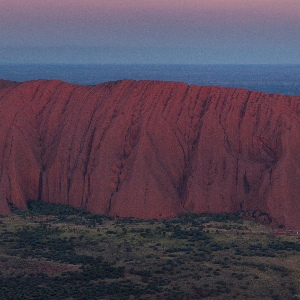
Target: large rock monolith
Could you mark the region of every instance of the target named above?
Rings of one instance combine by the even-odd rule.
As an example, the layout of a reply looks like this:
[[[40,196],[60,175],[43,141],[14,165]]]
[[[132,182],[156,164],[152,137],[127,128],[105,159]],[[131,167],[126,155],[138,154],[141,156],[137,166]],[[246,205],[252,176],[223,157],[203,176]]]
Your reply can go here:
[[[293,228],[300,227],[300,122],[300,97],[261,93],[242,89],[219,87],[204,87],[171,82],[126,80],[101,84],[94,86],[81,86],[60,81],[39,80],[22,83],[0,81],[0,214],[10,214],[10,204],[26,209],[28,200],[41,200],[81,207],[95,213],[124,217],[151,218],[164,218],[177,216],[184,212],[212,212],[261,211],[267,213],[274,222]]]

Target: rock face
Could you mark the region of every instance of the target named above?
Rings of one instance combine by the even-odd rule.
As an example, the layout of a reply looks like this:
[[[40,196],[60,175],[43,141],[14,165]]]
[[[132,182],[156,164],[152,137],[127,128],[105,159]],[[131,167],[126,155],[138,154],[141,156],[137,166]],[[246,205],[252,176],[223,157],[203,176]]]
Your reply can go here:
[[[0,214],[10,214],[10,203],[26,209],[26,202],[32,199],[83,207],[92,212],[124,217],[155,218],[173,217],[183,212],[233,212],[241,210],[266,212],[275,222],[293,228],[300,227],[300,120],[300,97],[268,94],[241,89],[214,87],[204,87],[171,82],[125,80],[92,86],[80,86],[59,81],[38,80],[22,83],[0,81]]]
[[[4,80],[0,79],[0,89],[10,87],[8,86],[16,85],[20,84],[12,81]]]

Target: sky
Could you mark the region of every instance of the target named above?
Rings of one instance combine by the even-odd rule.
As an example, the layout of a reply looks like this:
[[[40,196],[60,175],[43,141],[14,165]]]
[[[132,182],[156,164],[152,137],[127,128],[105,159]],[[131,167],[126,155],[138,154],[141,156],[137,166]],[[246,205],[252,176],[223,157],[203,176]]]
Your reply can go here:
[[[300,64],[300,0],[0,0],[0,63],[4,63],[89,64]]]

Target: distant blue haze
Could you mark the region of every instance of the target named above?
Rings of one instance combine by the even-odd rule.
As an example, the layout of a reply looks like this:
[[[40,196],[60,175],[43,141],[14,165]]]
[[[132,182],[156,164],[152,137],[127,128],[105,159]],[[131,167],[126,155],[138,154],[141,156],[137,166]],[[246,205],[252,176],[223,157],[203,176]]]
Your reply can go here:
[[[32,65],[0,65],[0,78],[20,82],[39,79],[59,79],[70,83],[94,85],[105,82],[125,79],[144,80],[159,80],[181,82],[205,86],[227,86],[252,90],[270,93],[279,93],[289,95],[296,95],[300,96],[300,65],[38,65],[34,64]]]

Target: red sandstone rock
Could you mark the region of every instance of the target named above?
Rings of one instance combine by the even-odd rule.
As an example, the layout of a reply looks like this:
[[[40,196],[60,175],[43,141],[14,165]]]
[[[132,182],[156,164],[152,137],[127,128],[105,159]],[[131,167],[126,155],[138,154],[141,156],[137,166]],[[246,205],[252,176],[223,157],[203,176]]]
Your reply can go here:
[[[15,86],[19,84],[13,81],[4,80],[0,79],[0,89],[9,87],[11,86]]]
[[[26,209],[26,202],[31,199],[41,199],[49,202],[69,204],[75,207],[83,207],[94,213],[106,213],[114,216],[148,218],[174,217],[185,211],[200,212],[235,212],[241,210],[266,212],[274,222],[296,228],[300,228],[300,219],[298,215],[300,208],[300,98],[296,97],[262,93],[232,88],[189,86],[182,83],[126,80],[106,83],[94,86],[79,86],[59,81],[40,80],[21,83],[0,81],[0,214],[10,214],[9,202]],[[266,219],[265,215],[257,216]]]

